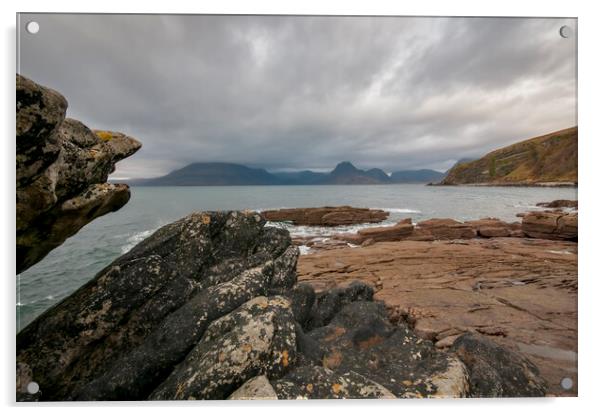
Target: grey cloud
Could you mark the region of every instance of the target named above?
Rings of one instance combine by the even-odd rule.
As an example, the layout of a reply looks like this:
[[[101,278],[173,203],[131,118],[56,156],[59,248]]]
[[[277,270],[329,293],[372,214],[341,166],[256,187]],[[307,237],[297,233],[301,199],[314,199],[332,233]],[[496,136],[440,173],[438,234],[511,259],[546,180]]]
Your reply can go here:
[[[231,16],[89,15],[25,14],[22,21],[37,20],[42,30],[36,35],[20,32],[20,73],[59,91],[69,99],[69,116],[80,119],[92,127],[119,130],[141,139],[144,149],[119,164],[115,176],[146,177],[159,175],[194,161],[227,161],[274,169],[329,169],[342,160],[351,160],[361,167],[378,167],[388,170],[426,167],[444,169],[461,157],[475,157],[512,142],[576,124],[576,39],[561,39],[557,30],[565,23],[577,28],[575,19]]]

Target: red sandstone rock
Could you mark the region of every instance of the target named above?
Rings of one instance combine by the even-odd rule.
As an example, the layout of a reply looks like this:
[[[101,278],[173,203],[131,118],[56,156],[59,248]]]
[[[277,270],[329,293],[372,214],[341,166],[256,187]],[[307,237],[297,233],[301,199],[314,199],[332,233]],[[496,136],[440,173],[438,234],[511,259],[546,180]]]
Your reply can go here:
[[[467,239],[473,238],[477,236],[475,229],[471,225],[459,222],[452,219],[443,219],[435,218],[417,223],[417,227],[425,231],[430,232],[435,240]]]
[[[532,238],[576,240],[578,236],[578,222],[577,213],[569,213],[545,211],[543,212],[530,212],[526,213],[522,220],[522,229],[525,235]]]
[[[336,226],[366,223],[376,223],[381,222],[389,216],[388,212],[376,209],[358,208],[347,206],[341,206],[337,207],[299,208],[272,210],[268,210],[261,213],[267,220],[276,222],[289,221],[296,225],[323,226]]]

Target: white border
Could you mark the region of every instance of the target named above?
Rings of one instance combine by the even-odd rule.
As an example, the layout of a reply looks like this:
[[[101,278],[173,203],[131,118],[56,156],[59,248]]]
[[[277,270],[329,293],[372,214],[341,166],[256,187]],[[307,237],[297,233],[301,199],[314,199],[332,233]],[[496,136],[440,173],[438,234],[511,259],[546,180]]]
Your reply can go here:
[[[599,218],[600,172],[602,168],[600,100],[602,96],[600,46],[602,21],[593,1],[555,1],[529,2],[522,0],[507,0],[498,3],[465,0],[441,1],[416,0],[412,2],[367,0],[320,1],[316,0],[275,1],[257,0],[191,2],[172,0],[150,5],[146,2],[126,4],[123,0],[105,0],[95,3],[91,2],[54,0],[50,2],[41,1],[1,2],[3,60],[1,124],[4,131],[2,139],[2,202],[0,206],[2,225],[0,253],[4,271],[2,288],[4,320],[1,343],[3,347],[0,383],[1,402],[11,411],[15,410],[14,396],[15,270],[14,218],[15,210],[14,135],[15,17],[15,12],[88,12],[155,13],[316,14],[502,16],[558,16],[579,18],[579,128],[580,134],[579,157],[579,197],[581,221],[579,263],[579,398],[482,400],[380,402],[366,401],[333,402],[239,403],[132,403],[72,405],[66,404],[47,404],[40,406],[21,406],[18,410],[26,413],[42,410],[46,413],[82,412],[104,414],[108,411],[131,411],[132,407],[142,407],[145,412],[164,415],[166,405],[178,411],[212,411],[223,413],[270,413],[305,414],[321,409],[351,413],[363,413],[373,410],[391,412],[411,411],[416,414],[449,412],[503,414],[521,410],[567,414],[590,410],[596,407],[602,370],[599,348],[602,343],[599,327],[601,284],[596,260],[602,235]]]

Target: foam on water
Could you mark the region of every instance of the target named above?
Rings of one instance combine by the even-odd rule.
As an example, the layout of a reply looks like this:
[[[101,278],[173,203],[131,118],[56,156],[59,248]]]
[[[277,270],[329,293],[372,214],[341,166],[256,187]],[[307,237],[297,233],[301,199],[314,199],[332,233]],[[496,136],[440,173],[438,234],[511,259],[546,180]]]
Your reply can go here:
[[[140,232],[135,233],[126,239],[126,244],[121,247],[122,254],[129,252],[132,248],[154,233],[158,229],[150,229],[152,230],[147,230]]]

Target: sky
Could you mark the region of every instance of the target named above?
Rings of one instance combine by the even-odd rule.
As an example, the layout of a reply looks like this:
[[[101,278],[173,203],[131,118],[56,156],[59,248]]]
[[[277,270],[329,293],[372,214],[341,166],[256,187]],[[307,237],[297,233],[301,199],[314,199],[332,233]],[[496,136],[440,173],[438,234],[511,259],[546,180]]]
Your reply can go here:
[[[18,72],[63,94],[70,104],[66,115],[84,122],[88,127],[122,132],[138,139],[144,146],[135,155],[118,163],[114,178],[157,177],[193,162],[233,162],[274,171],[312,170],[329,171],[340,161],[350,161],[360,168],[380,168],[387,171],[428,168],[444,171],[460,158],[477,158],[492,150],[528,138],[577,125],[576,93],[577,23],[576,19],[280,16],[22,14],[20,19]],[[37,21],[41,29],[35,35],[25,32],[26,22]],[[573,29],[573,36],[564,38],[558,34],[564,24]]]

